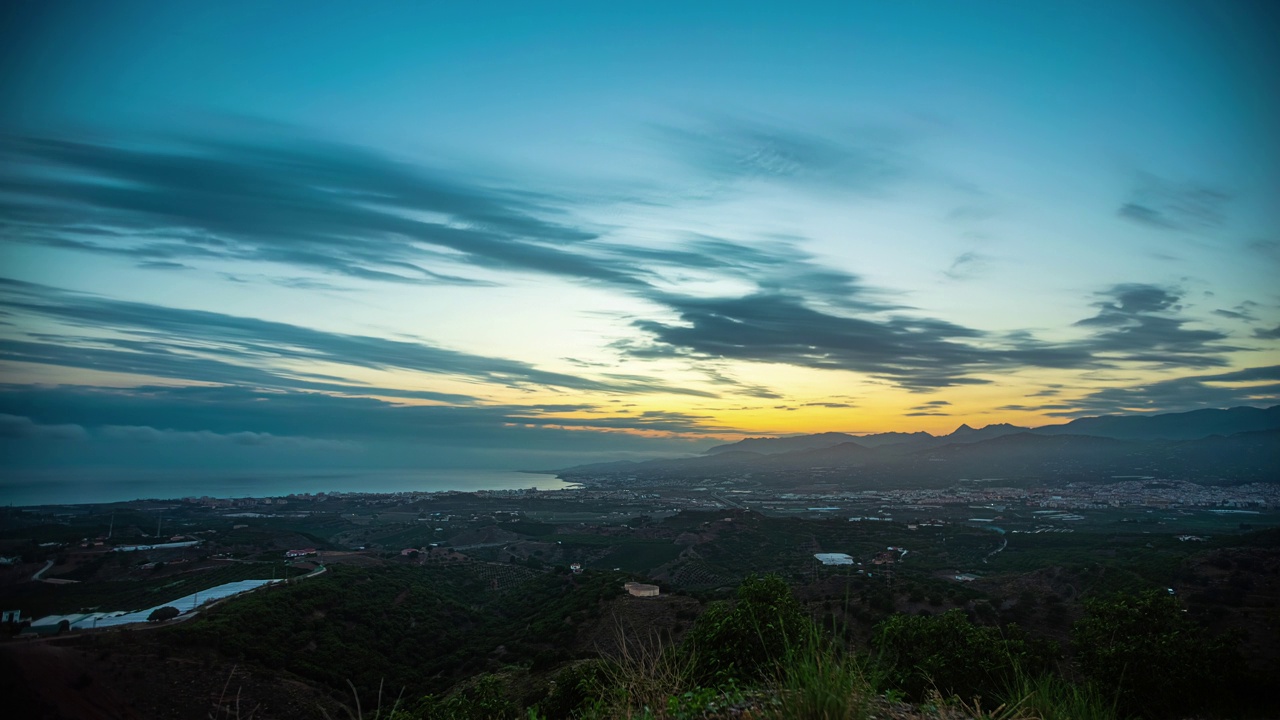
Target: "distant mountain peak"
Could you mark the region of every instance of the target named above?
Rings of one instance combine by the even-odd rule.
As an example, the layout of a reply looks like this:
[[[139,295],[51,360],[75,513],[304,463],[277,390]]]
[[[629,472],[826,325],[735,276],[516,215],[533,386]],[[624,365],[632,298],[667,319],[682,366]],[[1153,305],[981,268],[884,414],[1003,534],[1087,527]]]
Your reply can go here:
[[[989,425],[976,429],[971,427],[967,424],[962,424],[952,433],[945,437],[954,440],[962,440],[966,442],[980,441],[1015,433],[1024,433],[1032,430],[1028,428],[1016,426],[1006,423],[998,423]]]

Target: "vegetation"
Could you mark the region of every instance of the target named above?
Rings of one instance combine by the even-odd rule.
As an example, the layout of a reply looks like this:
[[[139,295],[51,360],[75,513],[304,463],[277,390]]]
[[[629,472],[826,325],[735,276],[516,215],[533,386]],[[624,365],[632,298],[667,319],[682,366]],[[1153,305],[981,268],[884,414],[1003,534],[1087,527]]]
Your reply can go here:
[[[148,622],[161,622],[173,619],[179,616],[181,613],[178,609],[172,606],[165,606],[154,609],[149,615]]]
[[[893,615],[877,626],[873,642],[885,683],[914,700],[923,700],[933,691],[948,697],[955,695],[965,698],[983,697],[990,698],[1002,696],[1018,677],[1043,675],[1051,670],[1058,650],[1053,643],[1031,639],[1015,625],[993,627],[974,625],[962,610],[955,609],[938,616]]]
[[[814,637],[812,623],[781,578],[773,576],[750,576],[738,587],[737,600],[732,606],[724,602],[713,603],[698,619],[686,642],[687,650],[693,658],[694,676],[698,682],[713,686],[759,681],[775,675],[788,656],[803,652],[806,643]]]
[[[521,574],[527,581],[505,587],[485,578],[486,565],[431,567],[385,567],[374,571],[342,566],[295,586],[271,589],[246,597],[172,630],[183,642],[214,648],[227,656],[287,670],[335,689],[350,680],[364,692],[384,682],[414,698],[446,690],[469,677],[515,665],[544,668],[572,659],[567,652],[578,623],[596,615],[601,600],[621,594],[626,576],[603,573],[588,577],[548,573]]]
[[[1085,677],[1116,698],[1118,707],[1126,714],[1140,714],[1147,717],[1173,717],[1230,704],[1231,689],[1238,687],[1245,672],[1232,637],[1212,638],[1186,615],[1175,598],[1165,593],[1148,592],[1135,596],[1123,596],[1086,602],[1087,614],[1075,627],[1072,638],[1078,664]]]
[[[407,720],[438,718],[550,718],[899,717],[1084,718],[1275,715],[1264,695],[1268,630],[1280,577],[1273,514],[1240,517],[1169,510],[1097,509],[1070,523],[1020,504],[987,513],[968,507],[893,509],[908,522],[851,522],[842,517],[720,509],[654,517],[609,505],[594,514],[586,506],[520,498],[454,498],[364,506],[353,500],[329,500],[322,512],[281,518],[205,519],[197,508],[174,514],[173,524],[209,541],[200,547],[143,554],[43,546],[34,539],[89,535],[101,522],[91,514],[51,527],[49,516],[10,513],[25,532],[8,540],[9,554],[31,555],[32,563],[10,569],[5,604],[31,615],[154,607],[224,581],[307,572],[280,562],[284,548],[345,547],[322,554],[329,571],[295,584],[267,587],[155,632],[74,634],[59,643],[86,643],[99,657],[155,657],[157,668],[240,666],[244,673],[331,696],[324,702],[351,701],[347,682],[359,688],[352,715]],[[662,585],[659,599],[625,597],[621,586],[630,579]],[[862,564],[826,568],[813,561],[814,552],[847,552]],[[77,583],[28,582],[45,560],[56,560],[50,576]],[[1001,534],[966,519],[1001,512]],[[1250,675],[1234,648],[1249,651]],[[1247,640],[1221,631],[1239,627]],[[866,504],[848,515],[870,515]]]

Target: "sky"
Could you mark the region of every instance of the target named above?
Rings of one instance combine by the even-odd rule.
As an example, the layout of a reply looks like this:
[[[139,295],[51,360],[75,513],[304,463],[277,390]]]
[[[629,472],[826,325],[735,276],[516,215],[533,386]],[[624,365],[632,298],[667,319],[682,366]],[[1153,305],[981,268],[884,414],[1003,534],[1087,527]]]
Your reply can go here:
[[[1271,2],[1098,2],[582,3],[112,2],[16,0],[0,7],[0,460],[10,469],[384,467],[539,468],[690,452],[736,437],[813,432],[950,431],[962,423],[1036,426],[1107,414],[1280,403],[1280,48],[1280,9]]]

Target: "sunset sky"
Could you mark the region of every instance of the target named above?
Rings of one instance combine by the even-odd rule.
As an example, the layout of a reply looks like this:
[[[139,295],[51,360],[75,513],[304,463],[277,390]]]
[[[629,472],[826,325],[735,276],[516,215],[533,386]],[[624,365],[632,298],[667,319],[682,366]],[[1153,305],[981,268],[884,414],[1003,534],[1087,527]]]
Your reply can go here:
[[[739,436],[824,431],[952,430],[961,423],[1043,425],[1088,415],[1280,403],[1280,4],[1260,2],[485,3],[207,2],[5,2],[0,9],[0,452],[7,467],[329,466],[534,467],[692,451]]]

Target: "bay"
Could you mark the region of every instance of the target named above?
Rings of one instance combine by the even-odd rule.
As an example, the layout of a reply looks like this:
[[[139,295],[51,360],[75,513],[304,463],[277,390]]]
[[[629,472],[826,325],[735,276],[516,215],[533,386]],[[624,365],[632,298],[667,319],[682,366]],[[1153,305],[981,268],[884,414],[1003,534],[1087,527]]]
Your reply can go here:
[[[299,494],[360,492],[377,493],[506,490],[533,488],[548,490],[573,488],[574,484],[562,481],[550,474],[506,470],[456,469],[327,471],[200,472],[182,471],[65,470],[23,474],[0,479],[0,504],[18,506],[68,504],[95,504],[148,499],[178,499],[186,497],[240,498],[249,497],[276,497]]]

